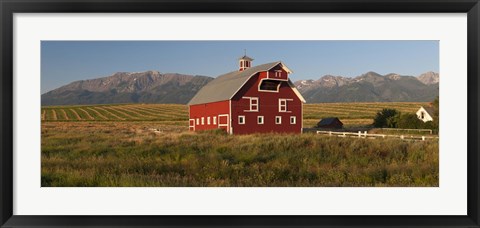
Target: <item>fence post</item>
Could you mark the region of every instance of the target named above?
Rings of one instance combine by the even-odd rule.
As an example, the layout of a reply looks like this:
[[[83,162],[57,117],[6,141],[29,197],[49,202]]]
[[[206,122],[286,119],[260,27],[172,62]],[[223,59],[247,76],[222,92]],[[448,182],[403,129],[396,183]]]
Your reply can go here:
[[[332,131],[329,131],[329,136],[333,135],[332,134]]]
[[[361,131],[358,131],[358,136],[360,139],[361,135]]]
[[[404,138],[404,136],[402,134],[400,138],[403,140]]]
[[[425,141],[425,136],[422,136],[422,141]]]
[[[364,131],[364,135],[366,139],[367,137],[367,131]]]

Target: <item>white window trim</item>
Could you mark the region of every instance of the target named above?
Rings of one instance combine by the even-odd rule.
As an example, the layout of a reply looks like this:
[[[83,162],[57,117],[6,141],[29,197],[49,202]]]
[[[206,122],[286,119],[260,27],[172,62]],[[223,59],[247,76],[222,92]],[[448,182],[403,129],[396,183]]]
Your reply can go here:
[[[285,99],[279,99],[278,102],[278,107],[279,107],[278,111],[281,112],[287,112],[288,108],[287,110],[287,100]],[[284,102],[284,105],[281,104]],[[284,107],[284,111],[283,109]]]
[[[204,122],[204,117],[201,117],[201,125],[204,125],[205,121]]]
[[[291,111],[288,111],[288,101],[293,101],[293,99],[290,99],[280,98],[278,104],[278,112],[285,113],[291,113]],[[284,103],[286,104],[282,105],[282,101],[286,102]],[[283,109],[282,111],[282,107],[285,107],[284,111]]]
[[[208,116],[207,119],[207,125],[210,125],[211,121],[210,123],[210,116]]]
[[[200,125],[199,118],[196,118],[196,125]]]
[[[242,97],[242,99],[249,99],[249,108],[248,110],[244,110],[244,112],[258,112],[259,110],[259,98],[257,97]],[[252,103],[253,100],[257,101],[256,102],[256,104],[254,105]],[[253,109],[253,108],[255,105],[256,109]]]
[[[217,117],[215,115],[213,118],[213,125],[217,125],[216,124]]]
[[[195,119],[189,119],[189,131],[192,127],[194,132],[195,130]],[[193,121],[193,125],[192,123]]]
[[[243,116],[238,116],[238,124],[240,125],[244,125],[246,121],[245,116],[241,115]],[[239,120],[243,119],[243,122]]]
[[[253,111],[258,112],[259,110],[259,98],[257,97],[251,97],[250,100],[250,111]],[[256,104],[252,104],[253,101],[256,101]],[[255,109],[252,108],[255,107]]]
[[[282,124],[282,117],[280,116],[276,116],[275,119],[275,124]],[[277,121],[278,120],[280,121]]]
[[[273,80],[269,78],[263,78],[265,79],[261,79],[258,85],[258,91],[262,92],[266,92],[277,93],[279,92],[279,89],[281,84],[280,82],[277,86],[277,90],[276,91],[268,90],[264,90],[260,89],[261,85],[264,80]]]
[[[290,124],[296,124],[296,116],[290,116]]]
[[[257,116],[257,124],[264,124],[264,116]],[[261,122],[260,120],[261,118]]]
[[[278,78],[276,77],[281,77],[281,72],[283,71],[279,70],[275,70],[275,77]]]
[[[228,114],[222,114],[218,115],[218,122],[219,120],[218,124],[218,128],[222,127],[224,126],[228,128],[230,123],[230,119]],[[221,124],[220,121],[220,117],[226,117],[227,119],[227,123],[225,124]]]

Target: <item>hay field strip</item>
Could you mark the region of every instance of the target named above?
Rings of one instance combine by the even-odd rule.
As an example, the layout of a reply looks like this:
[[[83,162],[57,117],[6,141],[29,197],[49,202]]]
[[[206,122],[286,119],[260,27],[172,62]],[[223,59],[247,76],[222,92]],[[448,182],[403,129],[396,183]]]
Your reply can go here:
[[[73,122],[78,121],[184,121],[188,120],[188,107],[185,105],[159,104],[120,104],[118,105],[83,105],[61,106],[50,106],[42,107],[41,116],[42,121],[69,121]]]
[[[46,106],[41,108],[41,120],[46,122],[65,121],[69,122],[82,121],[188,121],[188,106],[177,104],[108,104],[106,105],[83,105],[61,106]],[[406,113],[413,113],[421,106],[428,106],[427,102],[393,102],[377,103],[369,102],[367,103],[331,103],[305,104],[303,118],[305,126],[314,124],[322,118],[329,117],[338,117],[347,125],[352,125],[371,124],[373,118],[377,112],[384,108],[393,108]]]

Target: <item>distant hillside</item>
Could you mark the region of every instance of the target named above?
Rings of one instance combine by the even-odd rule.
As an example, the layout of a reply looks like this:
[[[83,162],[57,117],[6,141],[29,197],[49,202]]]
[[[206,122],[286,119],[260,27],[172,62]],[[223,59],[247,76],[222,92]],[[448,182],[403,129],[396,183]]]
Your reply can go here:
[[[296,81],[295,84],[308,103],[333,102],[421,102],[434,100],[439,94],[439,74],[432,72],[425,73],[417,77],[409,76],[403,76],[396,74],[388,74],[384,76],[374,72],[369,72],[357,77],[351,78],[339,76],[326,75],[317,80],[306,80]]]
[[[116,73],[110,76],[96,79],[76,81],[46,93],[41,96],[42,105],[62,105],[85,104],[103,104],[126,103],[173,103],[186,104],[198,91],[202,87],[214,78],[203,76],[195,76],[172,73],[166,74],[162,74],[156,71],[148,71],[146,72],[131,73],[123,72]]]
[[[96,79],[76,81],[46,93],[41,96],[42,105],[106,104],[125,103],[170,103],[185,104],[205,85],[214,78],[205,76],[196,76],[173,73],[162,74],[156,71],[134,73],[120,72],[110,76]],[[425,73],[417,77],[394,74],[381,75],[374,72],[369,72],[357,77],[351,78],[339,76],[326,75],[317,80],[306,80],[296,81],[295,85],[309,103],[332,102],[425,102],[434,100],[439,93],[439,74],[432,72]]]

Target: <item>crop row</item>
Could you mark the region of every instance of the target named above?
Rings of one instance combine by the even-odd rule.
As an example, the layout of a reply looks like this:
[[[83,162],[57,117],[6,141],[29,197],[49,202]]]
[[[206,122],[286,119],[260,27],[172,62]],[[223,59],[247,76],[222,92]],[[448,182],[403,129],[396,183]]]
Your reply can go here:
[[[43,107],[41,112],[42,114],[42,120],[47,121],[130,121],[141,121],[156,120],[160,121],[179,120],[184,120],[188,119],[188,110],[187,106],[183,105],[159,104],[154,105],[132,104],[127,104],[123,105],[103,105],[81,106],[61,106]]]
[[[396,109],[401,112],[408,113],[413,113],[417,111],[421,106],[427,106],[429,103],[424,103],[414,102],[410,103],[400,102],[394,102],[390,103],[384,102],[386,103],[333,103],[311,104],[304,104],[304,119],[314,119],[328,117],[335,117],[351,119],[362,119],[373,118],[377,112],[385,108],[391,108]]]
[[[120,104],[118,105],[93,105],[71,106],[54,106],[42,107],[41,114],[42,121],[169,121],[188,120],[188,108],[186,105],[170,104]],[[370,121],[378,111],[384,108],[394,108],[402,112],[413,113],[421,106],[429,105],[425,103],[414,102],[410,103],[400,102],[393,102],[391,103],[331,103],[309,104],[304,104],[303,120],[316,120],[327,117],[338,117],[342,119],[362,119],[362,122]]]

